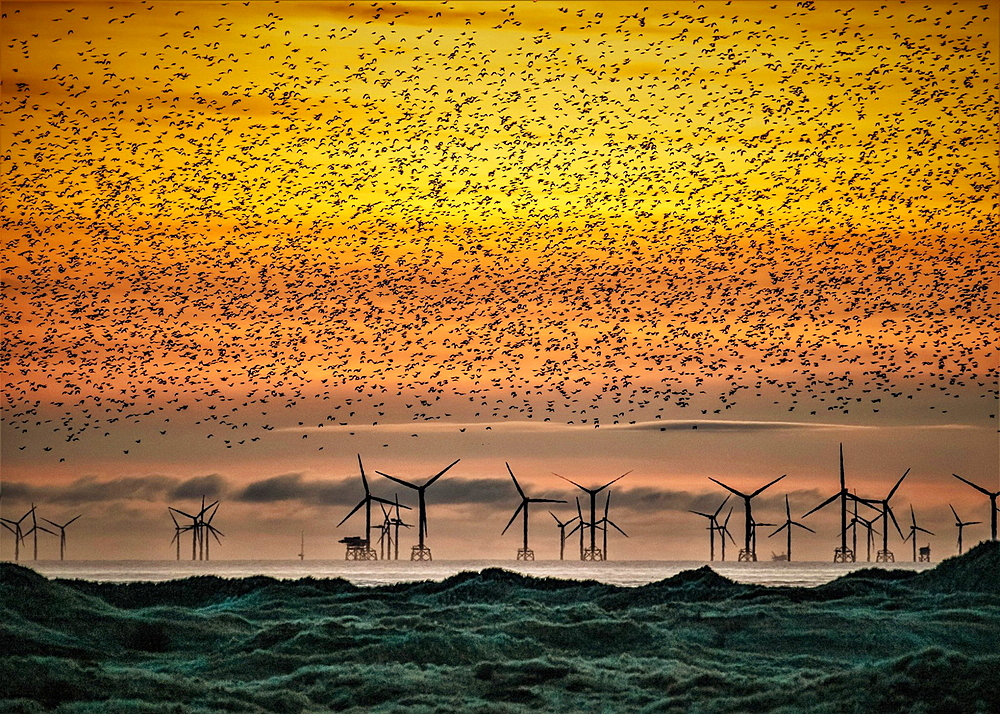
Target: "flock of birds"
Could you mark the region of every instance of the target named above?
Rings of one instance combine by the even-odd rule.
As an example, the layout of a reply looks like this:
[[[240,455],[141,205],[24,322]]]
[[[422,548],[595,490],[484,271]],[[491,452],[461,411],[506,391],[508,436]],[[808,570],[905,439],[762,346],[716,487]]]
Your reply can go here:
[[[673,414],[725,415],[738,404],[763,402],[797,420],[867,417],[914,399],[924,414],[973,409],[983,419],[996,397],[996,275],[1000,264],[995,238],[995,7],[967,3],[842,6],[782,1],[765,13],[747,12],[737,3],[580,4],[344,4],[156,3],[123,7],[37,3],[4,7],[3,288],[4,446],[7,463],[74,460],[76,443],[95,453],[107,435],[137,432],[114,455],[133,458],[185,417],[220,450],[263,446],[276,424],[310,426],[301,415],[326,410],[318,426],[433,420],[550,420],[597,426]]]

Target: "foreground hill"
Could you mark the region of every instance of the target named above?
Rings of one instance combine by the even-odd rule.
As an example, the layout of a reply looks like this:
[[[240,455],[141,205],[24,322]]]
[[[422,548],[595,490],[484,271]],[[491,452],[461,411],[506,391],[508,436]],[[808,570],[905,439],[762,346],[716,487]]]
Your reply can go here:
[[[201,576],[164,583],[112,584],[49,580],[14,564],[0,564],[0,712],[312,712],[316,711],[457,712],[583,711],[674,712],[998,712],[1000,703],[1000,543],[986,543],[921,574],[871,569],[858,571],[818,588],[770,588],[733,583],[706,567],[638,588],[528,577],[497,569],[461,574],[443,581],[362,589],[342,580],[280,581],[263,577],[232,580]]]

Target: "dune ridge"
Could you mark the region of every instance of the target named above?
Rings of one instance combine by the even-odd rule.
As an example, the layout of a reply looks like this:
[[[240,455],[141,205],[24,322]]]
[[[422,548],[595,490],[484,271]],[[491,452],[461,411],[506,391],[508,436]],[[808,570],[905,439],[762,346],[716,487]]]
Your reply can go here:
[[[494,568],[433,581],[366,588],[342,580],[196,577],[162,583],[104,583],[47,579],[22,566],[0,564],[0,712],[192,712],[437,711],[852,712],[857,711],[1000,712],[1000,543],[988,542],[923,573],[861,569],[818,588],[768,587],[735,583],[704,566],[640,588],[532,577]]]

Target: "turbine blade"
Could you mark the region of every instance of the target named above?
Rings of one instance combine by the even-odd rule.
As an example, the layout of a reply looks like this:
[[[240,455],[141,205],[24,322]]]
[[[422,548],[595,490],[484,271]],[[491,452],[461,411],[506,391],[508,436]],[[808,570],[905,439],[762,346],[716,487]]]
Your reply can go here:
[[[746,495],[721,482],[716,479],[709,477],[709,479],[719,485],[728,490],[732,493],[742,498],[746,498]]]
[[[522,498],[526,498],[525,494],[517,481],[508,463],[505,462],[505,465],[508,471],[519,494]]]
[[[961,522],[959,517],[957,513],[951,504],[949,504],[949,507],[954,515],[956,520],[956,524],[960,523]]]
[[[982,487],[956,474],[953,474],[954,477],[962,481],[971,486],[982,493],[988,496],[992,496],[993,494]]]
[[[899,480],[889,493],[887,497],[886,496],[886,501],[890,500],[902,482],[908,474],[911,469],[908,468],[900,478]]]
[[[896,528],[898,533],[902,538],[903,534],[902,531],[895,517],[893,512],[886,502],[885,507],[887,512]]]
[[[525,501],[532,503],[566,503],[566,500],[549,499],[539,498],[529,498]]]
[[[792,521],[787,521],[786,523],[781,526],[769,535],[768,537],[772,537],[777,534],[781,531],[788,527],[791,522]]]
[[[808,512],[801,517],[806,517],[828,505],[832,503],[837,500],[840,496],[839,492],[838,494],[835,494],[819,505],[815,507]]]
[[[781,476],[762,487],[750,495],[750,498],[756,497],[758,495],[768,488],[773,485],[787,476],[787,474]]]
[[[915,530],[920,531],[927,534],[934,535],[934,533],[928,530],[921,527],[915,527]]]
[[[587,492],[587,489],[579,484],[567,478],[553,472],[553,474],[562,479]]]
[[[809,527],[797,522],[790,522],[791,524],[809,531],[813,533],[817,532]]]
[[[727,495],[725,499],[720,505],[717,509],[714,514],[714,517],[717,517],[721,511],[728,501],[731,496],[732,495]]]
[[[599,492],[604,489],[621,479],[630,474],[634,470],[629,470],[629,471],[619,476],[595,490],[595,493]]]
[[[422,487],[425,488],[429,486],[442,476],[455,465],[461,460],[457,459],[450,464],[426,482]]]
[[[611,526],[617,530],[619,532],[626,537],[629,537],[627,533],[626,533],[616,524],[612,521],[608,520],[607,519],[606,524]]]
[[[391,476],[382,472],[376,471],[376,473],[390,480],[415,490],[419,490],[420,487],[396,477]]]
[[[339,527],[355,513],[369,501],[365,498],[360,501],[350,512],[347,516],[344,517],[340,523],[338,523],[336,527]]]
[[[517,507],[510,520],[503,530],[501,535],[504,535],[509,528],[513,523],[524,506],[524,501]]]

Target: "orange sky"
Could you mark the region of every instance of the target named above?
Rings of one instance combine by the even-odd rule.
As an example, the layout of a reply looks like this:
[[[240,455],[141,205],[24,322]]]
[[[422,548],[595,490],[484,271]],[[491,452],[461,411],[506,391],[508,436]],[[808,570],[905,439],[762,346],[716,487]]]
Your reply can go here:
[[[682,513],[685,494],[709,493],[720,450],[732,455],[725,472],[754,483],[789,472],[803,506],[835,477],[836,443],[855,441],[861,489],[880,491],[911,465],[926,481],[906,498],[925,508],[949,544],[947,499],[978,498],[952,494],[950,472],[996,484],[998,250],[996,244],[998,6],[982,2],[699,2],[380,3],[10,2],[2,6],[4,385],[3,424],[4,518],[35,496],[52,509],[129,507],[156,529],[171,491],[162,487],[143,501],[128,482],[67,505],[55,493],[80,480],[222,477],[219,493],[235,501],[247,484],[290,472],[317,481],[352,478],[354,453],[416,475],[461,456],[470,469],[456,478],[504,479],[503,462],[523,453],[530,482],[571,463],[583,477],[635,469],[630,488],[671,493],[666,511]],[[309,505],[303,497],[263,506],[269,517],[331,537],[341,503]],[[465,518],[505,521],[506,502],[483,501],[438,530],[447,550],[465,555]],[[688,533],[658,536],[638,502],[625,499],[620,523],[639,522],[638,544],[666,541],[694,557]],[[738,422],[697,442],[655,423]],[[95,556],[129,555],[113,543],[91,541]],[[134,549],[145,557],[161,557],[152,534]],[[253,553],[236,528],[230,553]],[[825,559],[823,538],[804,551]],[[512,546],[484,545],[497,558]]]

